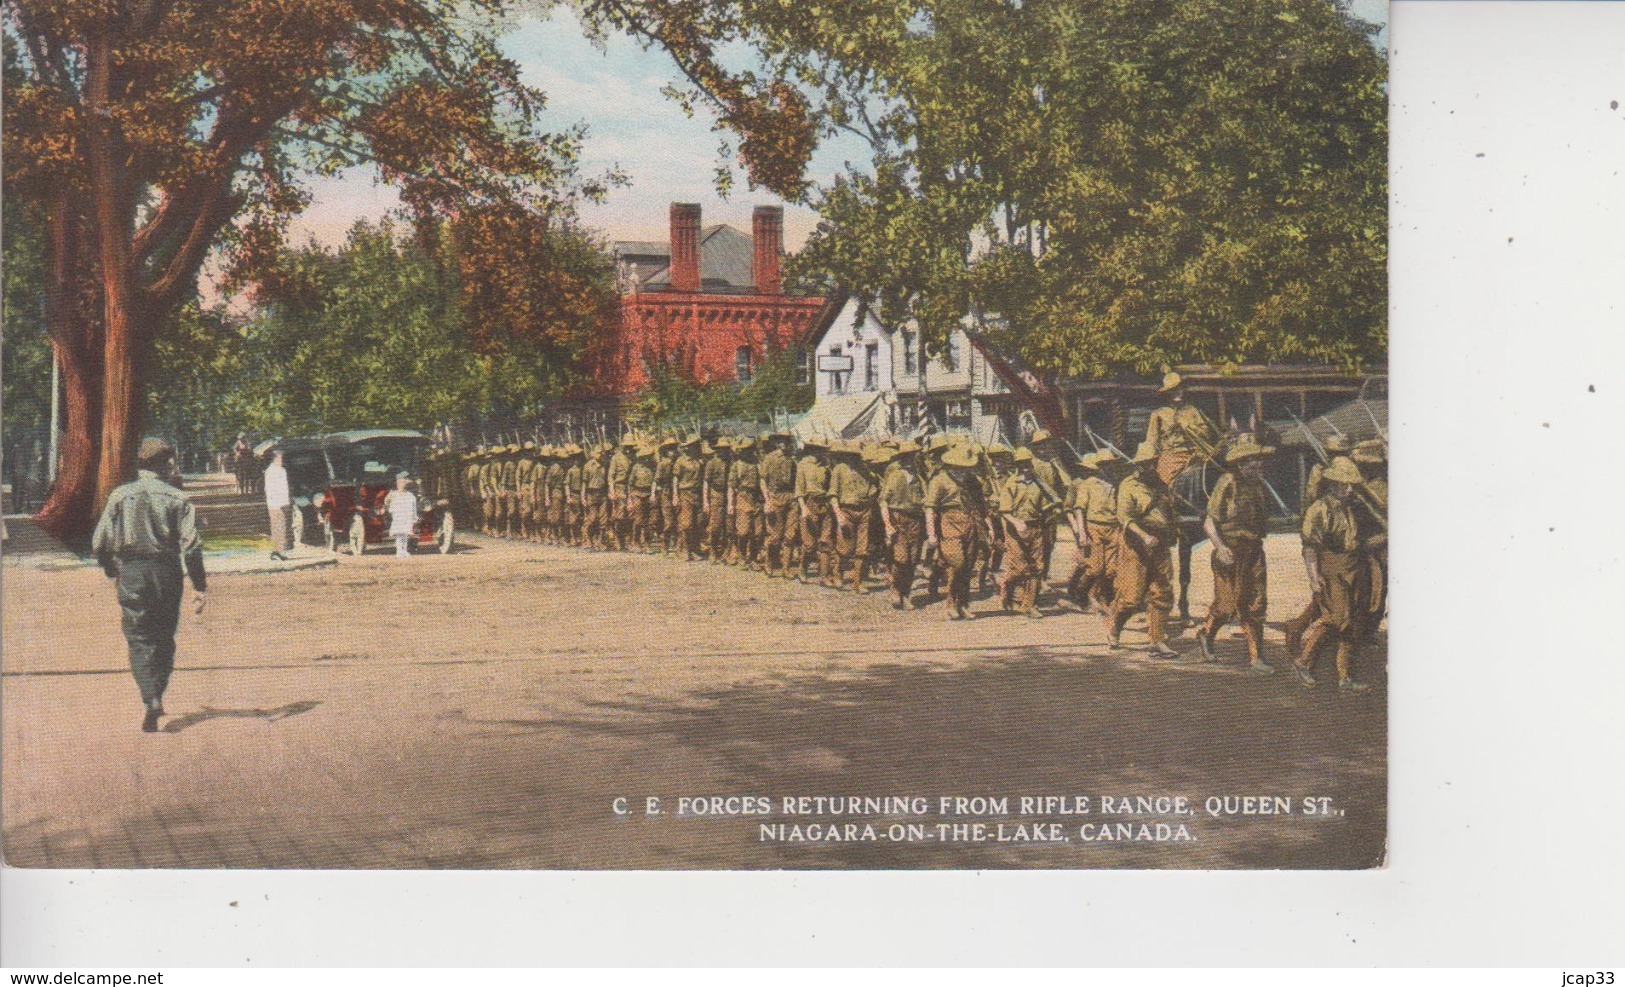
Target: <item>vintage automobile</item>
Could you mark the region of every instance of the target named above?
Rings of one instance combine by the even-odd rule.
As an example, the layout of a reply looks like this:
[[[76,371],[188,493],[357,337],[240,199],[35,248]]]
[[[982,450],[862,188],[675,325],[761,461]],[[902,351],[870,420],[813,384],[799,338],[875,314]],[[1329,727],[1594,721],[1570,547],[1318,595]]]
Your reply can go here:
[[[265,457],[273,445],[282,445],[293,505],[295,542],[304,542],[305,531],[320,530],[324,546],[333,551],[347,539],[352,520],[359,510],[363,522],[366,544],[378,544],[386,540],[389,521],[383,510],[384,501],[402,470],[421,480],[421,470],[431,452],[431,440],[420,432],[406,429],[374,429],[336,432],[314,437],[300,437],[261,443],[255,454]],[[420,488],[416,541],[421,546],[436,546],[442,554],[453,550],[456,523],[447,501],[430,499]]]

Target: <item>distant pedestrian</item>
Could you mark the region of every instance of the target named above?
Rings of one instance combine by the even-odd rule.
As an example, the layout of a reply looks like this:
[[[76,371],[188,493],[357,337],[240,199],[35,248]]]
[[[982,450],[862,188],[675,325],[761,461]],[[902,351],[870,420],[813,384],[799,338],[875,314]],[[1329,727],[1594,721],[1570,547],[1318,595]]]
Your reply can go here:
[[[383,503],[383,510],[390,515],[390,532],[395,544],[397,557],[407,557],[410,553],[410,542],[415,534],[419,511],[419,502],[416,494],[410,489],[411,481],[409,474],[402,472],[397,476],[396,489],[387,494]]]
[[[175,449],[164,439],[147,438],[138,447],[138,478],[112,491],[93,536],[93,551],[104,571],[115,581],[130,665],[145,707],[141,730],[154,733],[164,712],[162,702],[174,665],[176,631],[184,588],[182,569],[194,588],[194,613],[204,610],[206,583],[201,540],[197,530],[194,510],[186,495],[163,480],[174,468]]]
[[[284,451],[278,446],[272,450],[270,463],[264,471],[264,494],[269,517],[271,546],[270,557],[274,560],[286,560],[285,552],[292,550],[292,506],[287,473],[283,463]]]

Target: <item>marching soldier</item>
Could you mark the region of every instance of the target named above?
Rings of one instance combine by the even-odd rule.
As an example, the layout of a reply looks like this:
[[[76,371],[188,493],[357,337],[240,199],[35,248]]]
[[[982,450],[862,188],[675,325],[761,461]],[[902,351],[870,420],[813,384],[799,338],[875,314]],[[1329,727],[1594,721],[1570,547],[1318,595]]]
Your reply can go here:
[[[1388,577],[1387,526],[1388,486],[1385,443],[1379,440],[1368,440],[1356,444],[1351,451],[1350,457],[1365,478],[1353,499],[1360,530],[1362,551],[1366,562],[1362,591],[1362,618],[1359,637],[1367,641],[1373,636],[1385,613]]]
[[[818,580],[825,586],[834,586],[834,539],[833,516],[829,506],[829,467],[826,442],[812,437],[804,445],[805,454],[796,465],[796,499],[802,551],[796,576],[798,582],[805,581],[805,569],[807,561],[816,560]]]
[[[1081,457],[1079,465],[1082,476],[1071,484],[1066,503],[1079,560],[1068,582],[1068,596],[1080,610],[1107,612],[1112,596],[1112,582],[1115,576],[1115,555],[1120,532],[1116,506],[1116,484],[1106,475],[1119,461],[1113,453],[1104,450]]]
[[[184,493],[164,481],[174,470],[175,448],[163,439],[145,438],[137,449],[137,479],[116,488],[109,496],[92,538],[93,551],[106,575],[115,581],[130,666],[145,709],[141,730],[154,733],[164,712],[162,701],[174,666],[175,636],[184,591],[183,572],[194,588],[194,613],[203,612],[206,589],[202,542],[196,527],[194,508]]]
[[[611,449],[607,443],[601,443],[593,448],[593,454],[585,462],[582,472],[582,541],[590,550],[597,551],[608,550],[611,546],[611,539],[608,495],[610,490],[608,464]]]
[[[1072,479],[1069,471],[1062,462],[1063,442],[1045,429],[1039,429],[1030,436],[1028,447],[1032,454],[1034,475],[1037,483],[1055,505],[1062,504]],[[1042,563],[1039,575],[1040,589],[1048,577],[1056,540],[1056,523],[1059,519],[1058,513],[1052,513],[1044,528]]]
[[[980,457],[970,447],[958,447],[943,453],[941,460],[943,468],[935,473],[926,488],[924,504],[928,547],[939,552],[948,589],[947,614],[952,621],[969,618],[970,581],[982,547],[986,523],[986,503],[982,487],[975,473]]]
[[[1267,610],[1267,570],[1262,542],[1267,534],[1267,505],[1262,466],[1275,450],[1245,436],[1230,448],[1225,456],[1229,470],[1220,477],[1208,500],[1203,527],[1212,546],[1211,565],[1214,581],[1214,598],[1205,622],[1196,633],[1202,660],[1216,661],[1212,646],[1218,631],[1232,618],[1239,620],[1245,636],[1250,666],[1257,674],[1274,674],[1275,669],[1262,659],[1263,628]]]
[[[627,496],[636,440],[629,432],[621,440],[609,460],[607,471],[607,540],[610,546],[624,552],[630,527],[630,520]]]
[[[715,441],[711,455],[707,459],[703,475],[703,504],[706,514],[704,552],[713,564],[726,562],[730,554],[728,505],[729,501],[729,480],[732,464],[732,442],[723,436]]]
[[[885,471],[881,480],[878,501],[891,561],[890,583],[895,609],[914,610],[911,593],[922,546],[924,527],[924,485],[914,468],[919,448],[915,443],[904,441],[885,460]]]
[[[682,444],[681,451],[673,466],[672,475],[672,498],[676,506],[675,527],[686,561],[693,562],[700,554],[704,517],[703,508],[703,479],[705,464],[701,457],[702,441],[699,435],[691,433]]]
[[[656,462],[656,488],[652,510],[655,516],[651,520],[651,527],[659,542],[659,553],[668,556],[674,554],[677,545],[679,528],[678,507],[673,484],[673,478],[681,444],[677,438],[668,436],[661,441]]]
[[[836,571],[835,576],[838,584],[844,584],[850,571],[852,589],[861,595],[870,592],[864,585],[871,551],[870,528],[873,522],[877,487],[869,473],[862,466],[862,454],[854,443],[843,443],[833,451],[836,462],[831,472],[829,490],[835,523]]]
[[[730,564],[753,570],[761,570],[759,559],[762,502],[757,442],[747,436],[734,444],[735,459],[729,471],[727,510],[733,522],[733,542]]]
[[[506,537],[513,537],[518,520],[519,497],[518,470],[521,448],[518,443],[511,443],[506,447],[500,474],[500,511],[502,527],[502,534]]]
[[[1362,561],[1358,520],[1350,502],[1355,488],[1364,481],[1357,466],[1346,457],[1332,461],[1323,474],[1323,489],[1318,499],[1306,510],[1301,529],[1303,556],[1309,580],[1318,602],[1317,615],[1307,631],[1296,664],[1299,679],[1306,687],[1318,684],[1313,672],[1319,648],[1329,638],[1335,642],[1335,665],[1341,690],[1361,694],[1369,687],[1353,678],[1354,645],[1360,617],[1357,613],[1359,570]]]
[[[1312,465],[1307,477],[1301,502],[1305,510],[1319,499],[1325,485],[1324,476],[1329,467],[1341,459],[1347,459],[1353,448],[1353,444],[1346,435],[1338,434],[1327,439],[1323,445],[1327,462]],[[1299,614],[1285,622],[1283,626],[1286,650],[1294,658],[1300,654],[1303,636],[1318,614],[1320,601],[1313,595]]]
[[[1014,452],[1015,471],[1005,479],[999,494],[999,510],[1005,530],[1006,564],[1001,596],[1005,609],[1021,613],[1030,618],[1041,618],[1037,603],[1042,581],[1043,553],[1051,499],[1043,490],[1036,475],[1035,458],[1029,447]]]
[[[936,474],[944,469],[942,461],[950,446],[947,436],[939,433],[927,439],[921,458],[921,479],[927,490]],[[934,597],[939,593],[945,572],[935,544],[928,540],[922,558],[927,568],[927,595]]]
[[[776,431],[770,437],[772,448],[761,460],[760,471],[764,505],[765,561],[769,574],[787,579],[792,577],[793,543],[797,540],[796,464],[790,454],[790,434]]]
[[[565,529],[562,537],[570,544],[578,547],[586,544],[583,535],[585,511],[583,482],[585,459],[585,451],[577,444],[571,443],[566,446],[567,465],[564,472],[562,493],[564,498],[565,516]]]
[[[1173,606],[1171,550],[1176,536],[1176,516],[1170,492],[1158,473],[1159,455],[1150,441],[1141,444],[1132,462],[1137,471],[1123,480],[1117,491],[1118,520],[1121,527],[1115,595],[1108,636],[1109,647],[1120,649],[1120,635],[1129,617],[1143,607],[1146,613],[1150,653],[1159,658],[1174,658],[1179,654],[1165,643],[1165,622]]]
[[[626,509],[629,534],[629,545],[636,551],[646,554],[657,551],[651,538],[653,523],[658,508],[656,500],[658,470],[656,460],[659,450],[652,443],[634,447],[632,464],[629,470],[626,497]]]
[[[537,443],[532,440],[525,440],[515,461],[514,492],[513,496],[515,521],[513,526],[521,538],[532,539],[534,535],[534,512],[533,507],[535,491],[534,481],[537,468]]]
[[[1172,462],[1161,464],[1159,471],[1165,483],[1170,483],[1195,456],[1208,453],[1215,448],[1220,438],[1211,422],[1200,410],[1186,402],[1183,378],[1178,373],[1168,372],[1159,390],[1167,403],[1153,412],[1148,423],[1145,441],[1158,457],[1170,457]]]
[[[986,541],[986,549],[982,554],[977,583],[984,590],[991,577],[998,580],[1002,605],[1007,610],[1010,605],[1004,583],[1006,564],[1006,534],[1001,511],[1001,493],[1004,484],[1016,471],[1014,451],[1002,444],[996,443],[989,447],[979,474],[988,508],[989,524]]]

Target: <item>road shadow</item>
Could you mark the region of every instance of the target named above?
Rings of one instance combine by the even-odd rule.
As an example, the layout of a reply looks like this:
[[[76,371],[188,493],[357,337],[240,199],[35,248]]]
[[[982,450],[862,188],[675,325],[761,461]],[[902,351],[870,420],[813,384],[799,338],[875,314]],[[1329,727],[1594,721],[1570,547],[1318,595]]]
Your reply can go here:
[[[245,718],[272,721],[284,719],[314,710],[322,703],[317,699],[292,702],[276,708],[221,709],[209,707],[171,719],[162,728],[165,733],[177,733],[209,721],[224,718]]]
[[[1211,818],[1201,811],[1182,820],[1198,837],[1189,844],[1127,842],[1059,847],[866,843],[806,845],[756,843],[755,820],[704,821],[712,845],[728,824],[753,844],[732,866],[762,867],[917,868],[921,867],[1362,868],[1380,865],[1386,850],[1386,701],[1381,690],[1355,697],[1330,688],[1304,689],[1288,674],[1263,680],[1233,665],[1170,666],[1130,656],[1062,657],[1035,646],[963,663],[880,659],[859,674],[794,674],[667,698],[588,702],[580,717],[480,721],[481,725],[512,731],[591,733],[642,746],[685,749],[705,776],[729,778],[728,794],[898,796],[1021,795],[1189,795],[1199,807],[1206,796],[1267,795],[1330,797],[1347,815],[1328,819],[1302,816]],[[1094,822],[1168,821],[1149,818],[1095,816]],[[662,788],[684,790],[681,778],[661,778]],[[1075,835],[1080,818],[1065,820]]]

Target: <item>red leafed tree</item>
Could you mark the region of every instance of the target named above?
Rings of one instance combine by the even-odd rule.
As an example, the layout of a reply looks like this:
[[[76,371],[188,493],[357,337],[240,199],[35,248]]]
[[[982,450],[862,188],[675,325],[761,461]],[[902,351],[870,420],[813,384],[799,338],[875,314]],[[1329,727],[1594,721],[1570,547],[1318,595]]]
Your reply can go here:
[[[39,520],[60,536],[82,538],[107,492],[131,476],[141,425],[143,369],[165,315],[196,290],[199,271],[212,250],[224,250],[239,284],[280,246],[288,218],[308,202],[299,178],[371,162],[418,215],[453,215],[498,204],[539,220],[569,213],[574,198],[603,191],[575,176],[580,132],[547,133],[540,128],[541,94],[525,86],[495,43],[506,3],[498,0],[15,0],[6,5],[4,32],[9,85],[4,116],[5,193],[42,204],[49,230],[47,325],[64,373],[66,433],[61,470]]]

